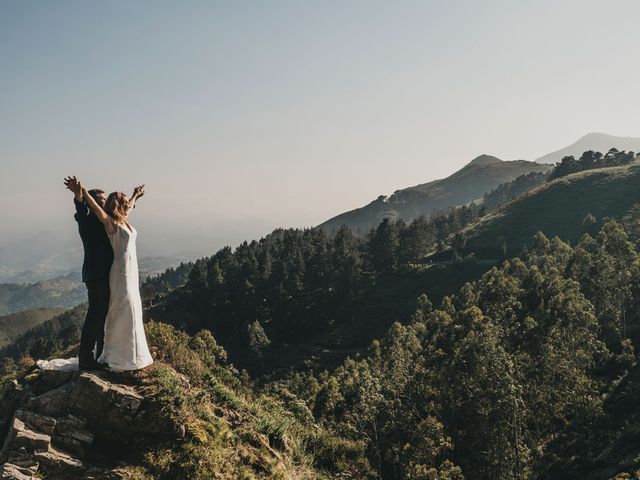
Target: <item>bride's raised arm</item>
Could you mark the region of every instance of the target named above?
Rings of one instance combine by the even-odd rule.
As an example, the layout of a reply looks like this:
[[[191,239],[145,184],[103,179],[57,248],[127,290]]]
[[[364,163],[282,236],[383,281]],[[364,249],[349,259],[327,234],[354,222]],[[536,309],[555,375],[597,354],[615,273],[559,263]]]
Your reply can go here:
[[[96,201],[92,196],[85,188],[81,183],[76,177],[72,177],[77,183],[80,187],[82,195],[87,205],[92,211],[104,226],[106,231],[111,234],[115,233],[117,229],[115,222],[112,217],[108,215],[105,211]]]
[[[135,187],[133,193],[129,199],[129,211],[133,210],[134,207],[135,209],[136,201],[144,195],[145,192],[144,189],[145,184]]]

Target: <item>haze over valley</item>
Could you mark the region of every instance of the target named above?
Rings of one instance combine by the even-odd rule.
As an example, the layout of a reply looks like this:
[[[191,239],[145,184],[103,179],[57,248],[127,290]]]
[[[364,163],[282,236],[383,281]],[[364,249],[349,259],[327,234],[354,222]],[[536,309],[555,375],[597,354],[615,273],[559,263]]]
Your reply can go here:
[[[599,133],[590,133],[568,146],[531,161],[504,161],[489,155],[481,155],[445,180],[416,178],[417,186],[396,191],[388,198],[378,200],[360,210],[344,213],[318,224],[322,228],[332,230],[344,224],[363,233],[374,227],[384,218],[401,218],[408,220],[476,200],[499,185],[525,173],[546,171],[567,155],[578,156],[589,149],[606,153],[611,148],[630,151],[640,151],[640,137],[620,137]],[[293,220],[271,225],[267,219],[251,222],[240,219],[236,222],[220,223],[218,219],[202,216],[195,225],[185,225],[185,219],[162,218],[140,214],[142,272],[145,276],[159,273],[171,266],[207,255],[226,245],[236,246],[243,241],[259,238],[277,227],[312,227],[317,225],[305,222],[298,224]],[[31,283],[78,271],[82,261],[82,250],[73,218],[73,203],[67,197],[65,220],[53,230],[24,235],[15,240],[0,244],[0,283]],[[194,219],[193,212],[187,212],[187,218]],[[398,211],[398,203],[403,205]],[[307,222],[313,221],[310,215]]]

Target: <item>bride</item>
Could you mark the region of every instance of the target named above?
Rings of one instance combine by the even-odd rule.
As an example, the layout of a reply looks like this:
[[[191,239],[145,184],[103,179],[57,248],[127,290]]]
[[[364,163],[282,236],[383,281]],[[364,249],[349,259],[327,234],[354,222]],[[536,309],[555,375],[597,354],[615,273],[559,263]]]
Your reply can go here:
[[[149,351],[143,325],[136,246],[137,231],[127,221],[130,211],[134,208],[136,200],[144,195],[144,185],[135,188],[131,198],[120,192],[114,192],[109,195],[103,209],[74,176],[64,180],[72,191],[80,191],[86,203],[103,225],[113,250],[114,257],[109,276],[110,297],[107,316],[105,321],[104,342],[103,352],[97,361],[115,371],[126,371],[142,369],[154,362]],[[37,365],[44,370],[60,370],[65,371],[79,369],[78,357],[69,359],[38,360]]]
[[[82,195],[90,209],[103,224],[114,252],[114,260],[109,274],[110,296],[108,311],[105,323],[104,349],[98,361],[107,364],[111,370],[135,370],[144,368],[153,362],[147,343],[143,326],[142,305],[139,288],[139,279],[136,246],[137,231],[127,221],[129,213],[133,209],[136,200],[144,195],[144,185],[135,189],[131,200],[122,192],[114,192],[109,195],[103,209],[79,182]]]

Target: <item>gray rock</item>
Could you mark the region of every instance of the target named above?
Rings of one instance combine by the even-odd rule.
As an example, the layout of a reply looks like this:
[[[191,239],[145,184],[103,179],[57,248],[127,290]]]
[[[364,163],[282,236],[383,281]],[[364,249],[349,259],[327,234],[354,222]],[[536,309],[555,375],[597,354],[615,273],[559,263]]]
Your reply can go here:
[[[59,419],[57,423],[55,431],[52,438],[54,445],[59,446],[68,452],[82,458],[84,457],[87,449],[93,442],[93,434],[87,430],[87,420],[70,414],[65,417]]]
[[[34,458],[40,462],[43,468],[49,471],[54,471],[58,472],[62,471],[67,472],[78,472],[84,469],[83,463],[79,460],[61,451],[50,446],[48,450],[44,451],[38,451],[34,452]]]
[[[19,418],[15,417],[11,425],[5,446],[7,446],[9,441],[10,441],[9,445],[11,449],[16,449],[22,447],[28,450],[47,449],[51,442],[51,438],[49,435],[35,431]],[[3,448],[1,456],[7,453]]]
[[[35,395],[39,395],[45,392],[56,388],[69,382],[72,378],[74,372],[70,371],[50,370],[38,370],[37,381],[33,382],[33,391]]]
[[[44,393],[36,397],[29,399],[26,403],[26,408],[32,411],[36,411],[45,415],[56,416],[63,414],[67,408],[69,396],[72,386],[70,383]]]
[[[57,422],[57,420],[53,417],[25,410],[17,410],[15,413],[15,417],[19,418],[29,426],[33,430],[50,435],[52,434]]]
[[[105,401],[111,384],[94,374],[83,372],[78,377],[76,381],[72,383],[73,386],[70,392],[68,400],[68,406],[73,409],[75,413],[88,419],[99,419],[102,414],[103,406]]]
[[[35,472],[39,468],[39,463],[33,457],[32,453],[28,452],[24,449],[18,449],[10,452],[7,462],[12,464],[18,466],[31,469]]]
[[[0,468],[0,479],[13,480],[36,480],[36,477],[32,476],[35,472],[10,463],[4,463]]]
[[[106,400],[102,407],[104,408],[101,418],[101,423],[108,426],[115,432],[123,432],[130,431],[131,424],[141,405],[143,397],[135,392],[131,387],[127,387],[123,385],[113,385],[110,389],[106,396]]]
[[[100,467],[89,465],[84,462],[96,438],[101,445],[112,446],[117,450],[126,449],[128,445],[147,438],[176,438],[180,427],[169,416],[159,414],[154,403],[140,394],[134,387],[106,380],[102,374],[83,372],[40,372],[36,371],[23,378],[23,383],[16,383],[0,400],[0,420],[8,431],[0,453],[0,479],[25,480],[35,476],[63,480],[105,480],[126,478],[126,473],[109,462],[110,453],[106,451]],[[133,381],[118,376],[118,381]]]

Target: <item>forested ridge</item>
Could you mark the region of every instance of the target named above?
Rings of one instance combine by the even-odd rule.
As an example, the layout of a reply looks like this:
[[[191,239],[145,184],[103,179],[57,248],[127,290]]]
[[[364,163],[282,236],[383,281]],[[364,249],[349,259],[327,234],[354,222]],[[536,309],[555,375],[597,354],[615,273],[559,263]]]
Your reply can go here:
[[[472,204],[429,218],[420,217],[409,224],[385,220],[365,238],[358,237],[344,226],[331,236],[321,229],[300,229],[277,230],[259,241],[245,242],[233,250],[227,247],[210,257],[194,262],[184,285],[165,296],[154,300],[149,315],[175,324],[190,331],[210,328],[240,364],[248,368],[265,362],[289,366],[326,345],[346,349],[366,346],[372,334],[382,335],[395,318],[408,317],[425,284],[432,284],[435,298],[459,287],[471,275],[479,275],[491,265],[458,261],[453,265],[421,265],[426,255],[441,248],[453,233],[481,216],[484,208]],[[287,353],[272,355],[274,349],[253,349],[249,326],[256,322],[273,345],[287,345]],[[296,353],[305,347],[312,350]]]

